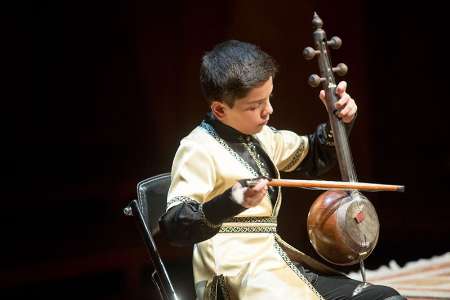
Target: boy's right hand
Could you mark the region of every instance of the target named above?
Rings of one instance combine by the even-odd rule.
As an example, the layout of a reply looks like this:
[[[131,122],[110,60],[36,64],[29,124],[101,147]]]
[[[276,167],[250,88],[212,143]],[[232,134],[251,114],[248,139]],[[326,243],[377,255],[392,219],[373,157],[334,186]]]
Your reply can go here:
[[[256,185],[252,187],[244,187],[238,182],[232,186],[232,199],[239,204],[246,208],[256,207],[262,200],[266,194],[268,189],[267,185],[268,181],[267,179],[260,179]]]

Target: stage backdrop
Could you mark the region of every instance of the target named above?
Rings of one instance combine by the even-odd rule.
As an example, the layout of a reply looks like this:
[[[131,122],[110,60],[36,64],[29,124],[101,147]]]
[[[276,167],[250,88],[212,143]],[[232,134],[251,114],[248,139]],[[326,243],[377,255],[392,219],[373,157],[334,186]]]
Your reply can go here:
[[[32,11],[18,4],[11,4],[2,11],[4,85],[2,92],[6,178],[2,191],[2,248],[0,282],[1,292],[17,298],[42,295],[49,299],[152,299],[155,291],[148,277],[151,269],[146,252],[133,220],[122,215],[122,210],[136,195],[136,182],[169,170],[180,139],[199,123],[208,108],[201,96],[198,80],[200,57],[215,44],[228,39],[237,39],[257,44],[272,55],[281,67],[276,79],[272,126],[307,134],[328,118],[315,90],[306,85],[309,74],[317,72],[317,61],[305,61],[301,54],[304,47],[312,45],[312,14],[316,10],[324,21],[328,36],[337,35],[343,39],[342,49],[332,52],[333,63],[345,62],[348,66],[349,93],[358,101],[358,118],[351,135],[351,146],[360,181],[400,184],[406,185],[406,193],[367,193],[377,210],[381,225],[379,244],[367,261],[367,267],[374,269],[394,258],[399,264],[444,253],[450,249],[448,204],[450,163],[449,150],[449,106],[446,49],[445,9],[436,1],[402,6],[391,1],[362,2],[288,1],[166,1],[113,1],[43,1],[33,4]],[[279,225],[280,234],[294,245],[313,255],[305,227],[307,213],[318,192],[286,189]],[[190,248],[171,248],[161,241],[165,260],[176,280],[190,276]],[[176,285],[187,298],[192,295],[192,285],[190,279]],[[335,169],[324,177],[328,179],[339,178]]]

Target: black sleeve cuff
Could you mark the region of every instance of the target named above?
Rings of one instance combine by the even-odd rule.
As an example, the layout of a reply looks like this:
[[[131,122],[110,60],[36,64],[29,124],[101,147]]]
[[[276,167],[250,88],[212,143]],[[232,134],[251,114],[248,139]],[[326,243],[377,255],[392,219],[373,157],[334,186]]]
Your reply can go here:
[[[164,214],[160,218],[159,223],[161,231],[171,244],[177,246],[182,246],[191,245],[209,239],[219,232],[221,225],[225,220],[238,214],[246,209],[231,199],[231,188],[222,194],[203,204],[188,198],[181,203],[172,207]]]
[[[212,237],[219,232],[221,226],[214,226],[207,221],[202,210],[202,204],[192,200],[193,201],[186,201],[172,207],[160,218],[159,223],[162,234],[166,237],[170,244],[177,246],[186,246],[206,240]]]
[[[203,204],[203,210],[206,219],[210,222],[214,224],[219,224],[223,223],[227,219],[233,217],[245,210],[246,208],[240,205],[234,201],[231,197],[231,187],[222,194]]]

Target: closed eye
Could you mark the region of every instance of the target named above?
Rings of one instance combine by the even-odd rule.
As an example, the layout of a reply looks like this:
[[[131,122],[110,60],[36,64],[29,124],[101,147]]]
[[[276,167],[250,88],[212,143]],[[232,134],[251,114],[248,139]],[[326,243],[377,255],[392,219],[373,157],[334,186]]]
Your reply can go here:
[[[247,110],[255,110],[261,107],[262,107],[263,103],[264,105],[264,100],[262,100],[256,103],[251,105],[252,106],[247,107],[246,111]]]
[[[253,103],[244,110],[249,111],[253,111],[264,106],[267,100],[263,99]],[[269,96],[269,101],[274,98],[274,93],[272,92]]]

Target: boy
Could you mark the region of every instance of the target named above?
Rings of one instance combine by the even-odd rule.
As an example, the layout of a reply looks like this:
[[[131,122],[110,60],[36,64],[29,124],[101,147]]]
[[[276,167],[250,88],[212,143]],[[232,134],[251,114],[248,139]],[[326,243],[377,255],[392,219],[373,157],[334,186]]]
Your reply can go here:
[[[273,129],[267,126],[273,108],[270,101],[274,79],[277,69],[275,61],[266,53],[254,45],[232,40],[220,44],[203,57],[200,72],[202,90],[211,110],[201,124],[182,140],[174,159],[171,173],[172,181],[168,196],[167,213],[160,219],[161,228],[172,243],[176,245],[194,244],[193,264],[196,293],[199,299],[215,299],[217,290],[224,299],[385,299],[403,299],[394,289],[381,286],[371,286],[361,289],[360,282],[347,278],[329,267],[316,261],[284,242],[276,232],[276,221],[281,202],[281,188],[267,187],[267,179],[262,179],[253,187],[243,187],[238,180],[261,177],[279,178],[279,171],[293,171],[311,176],[316,176],[330,169],[335,164],[336,156],[329,124],[321,124],[313,134],[301,136],[289,131]],[[352,125],[357,109],[355,102],[346,92],[346,82],[341,82],[336,89],[340,99],[336,105],[338,115],[347,126]],[[319,97],[324,100],[323,90]]]

